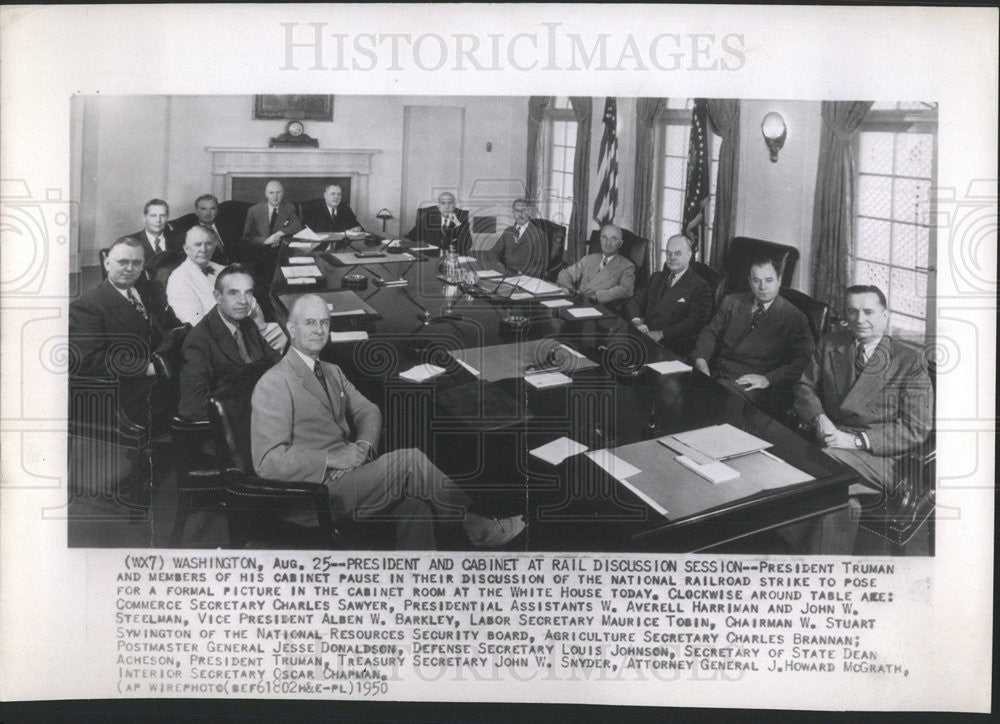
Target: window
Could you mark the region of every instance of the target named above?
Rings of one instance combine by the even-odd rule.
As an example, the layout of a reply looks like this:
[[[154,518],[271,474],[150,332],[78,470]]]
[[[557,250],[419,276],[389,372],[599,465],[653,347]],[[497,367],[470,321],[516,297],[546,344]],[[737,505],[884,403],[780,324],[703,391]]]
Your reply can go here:
[[[547,113],[550,139],[547,169],[548,169],[546,191],[542,196],[542,212],[545,217],[560,224],[569,225],[573,203],[573,171],[577,130],[577,124],[568,97],[557,97]]]
[[[688,164],[688,156],[693,98],[670,98],[667,103],[667,110],[664,116],[661,143],[659,212],[657,257],[655,261],[658,268],[661,263],[667,241],[672,236],[681,232]],[[711,136],[710,194],[706,234],[700,258],[705,259],[711,243],[711,234],[714,215],[715,194],[721,137],[714,134],[709,127],[708,132]]]
[[[923,335],[927,333],[928,308],[933,299],[932,260],[935,236],[931,223],[930,194],[936,168],[937,106],[929,103],[875,103],[860,126],[857,147],[857,200],[855,224],[855,246],[851,259],[852,283],[875,284],[885,292],[890,309],[893,331]]]

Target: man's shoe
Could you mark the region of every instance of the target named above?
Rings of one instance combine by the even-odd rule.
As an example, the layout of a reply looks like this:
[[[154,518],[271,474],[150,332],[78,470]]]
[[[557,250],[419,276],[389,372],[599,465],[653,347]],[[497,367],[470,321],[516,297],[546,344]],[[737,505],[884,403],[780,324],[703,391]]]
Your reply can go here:
[[[503,518],[479,518],[484,523],[466,527],[467,533],[474,546],[492,548],[500,547],[510,542],[524,531],[526,524],[522,515]]]

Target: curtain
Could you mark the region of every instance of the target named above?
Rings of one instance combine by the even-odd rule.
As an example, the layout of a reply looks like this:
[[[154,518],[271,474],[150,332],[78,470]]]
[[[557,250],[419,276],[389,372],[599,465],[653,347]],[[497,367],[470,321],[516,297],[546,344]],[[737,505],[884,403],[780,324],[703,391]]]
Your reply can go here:
[[[822,124],[814,206],[812,234],[812,296],[831,304],[836,309],[842,309],[847,281],[850,277],[849,258],[853,251],[854,199],[854,134],[873,102],[837,101],[824,101],[821,106]]]
[[[734,232],[737,203],[738,174],[740,145],[739,122],[740,103],[738,99],[707,99],[707,107],[709,123],[714,133],[721,136],[721,142],[716,185],[716,191],[712,238],[709,259],[710,265],[717,269],[723,269]]]
[[[528,122],[526,172],[526,196],[530,199],[536,199],[540,189],[539,178],[543,164],[544,149],[541,148],[543,135],[541,131],[546,111],[554,101],[554,97],[531,96],[528,102]]]
[[[655,234],[655,229],[653,216],[655,207],[654,196],[654,179],[657,166],[655,155],[655,142],[656,120],[662,108],[666,106],[666,98],[638,98],[636,105],[636,152],[634,178],[633,211],[633,230],[638,236],[652,240]],[[659,270],[661,262],[658,243],[649,245],[655,256],[651,268]]]
[[[577,130],[574,159],[573,194],[573,205],[569,227],[567,246],[568,263],[572,263],[584,256],[587,242],[586,234],[588,225],[589,173],[592,115],[593,105],[591,97],[570,97],[570,102],[576,118]]]

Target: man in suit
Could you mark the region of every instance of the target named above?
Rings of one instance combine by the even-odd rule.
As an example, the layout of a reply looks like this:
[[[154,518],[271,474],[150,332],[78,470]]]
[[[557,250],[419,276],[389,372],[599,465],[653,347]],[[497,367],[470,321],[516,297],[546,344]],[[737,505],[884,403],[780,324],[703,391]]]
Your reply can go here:
[[[632,324],[640,331],[682,356],[690,355],[699,334],[711,316],[712,292],[708,284],[690,268],[693,251],[693,243],[686,235],[678,234],[668,240],[665,251],[666,259],[664,271],[653,274],[645,288],[631,301],[629,308]]]
[[[406,236],[410,240],[438,247],[445,251],[453,245],[458,253],[462,255],[468,254],[471,248],[472,240],[468,211],[457,208],[454,193],[444,192],[439,195],[437,206],[418,210],[415,225]]]
[[[204,194],[196,199],[194,205],[197,224],[208,230],[215,239],[215,250],[212,257],[212,261],[223,266],[232,263],[241,261],[240,240],[240,229],[222,223],[218,220],[219,202],[213,194]]]
[[[607,304],[629,299],[635,290],[635,264],[617,253],[622,245],[622,233],[619,227],[612,224],[605,224],[601,229],[600,236],[601,252],[587,255],[577,262],[559,272],[557,283],[572,293],[577,294],[592,303]]]
[[[144,259],[147,264],[155,257],[159,257],[168,252],[178,252],[183,242],[183,236],[170,228],[167,222],[169,214],[169,205],[163,199],[151,199],[143,207],[143,218],[144,228],[140,231],[121,238],[119,241],[125,239],[134,239],[140,246],[144,253]]]
[[[858,286],[846,289],[845,315],[850,331],[836,331],[824,336],[794,388],[795,409],[801,421],[815,430],[817,440],[827,453],[855,469],[873,486],[884,488],[893,484],[894,458],[920,444],[927,438],[933,418],[931,384],[922,358],[917,351],[886,334],[889,316],[884,294],[877,286]]]
[[[254,205],[248,210],[242,235],[244,263],[251,267],[254,278],[257,298],[267,318],[271,316],[269,293],[278,258],[277,248],[284,237],[293,235],[303,228],[298,212],[292,203],[284,201],[284,190],[281,182],[273,179],[267,182],[265,190],[266,200]]]
[[[207,398],[219,388],[241,382],[239,378],[261,373],[280,360],[280,354],[267,343],[252,318],[256,303],[253,294],[253,280],[246,268],[237,263],[217,271],[212,277],[214,298],[217,303],[204,314],[187,336],[182,350],[184,362],[180,374],[180,394],[179,415],[190,420],[207,419]],[[246,408],[236,413],[240,419],[247,419],[250,413],[249,394],[251,388],[247,388],[247,393],[243,398]]]
[[[143,243],[131,237],[125,237],[112,243],[105,261],[108,278],[70,304],[69,323],[69,338],[78,363],[72,374],[78,378],[92,377],[117,380],[118,385],[119,409],[128,422],[146,427],[165,412],[165,399],[155,383],[155,371],[150,354],[158,347],[166,333],[181,324],[168,305],[161,287],[145,280],[142,275],[144,256]]]
[[[851,487],[848,507],[817,520],[783,527],[780,534],[799,552],[853,555],[862,508],[857,496],[881,490],[892,493],[898,478],[896,463],[898,457],[927,440],[933,420],[932,386],[920,353],[886,334],[889,316],[884,293],[876,286],[857,285],[846,289],[845,316],[850,331],[838,330],[824,336],[794,388],[794,407],[801,423],[814,430],[817,441],[827,454],[857,471],[865,481]]]
[[[780,272],[771,259],[762,258],[752,262],[749,273],[750,291],[728,295],[721,304],[715,316],[699,335],[692,353],[695,368],[707,375],[713,375],[708,362],[713,362],[715,376],[720,382],[743,395],[769,412],[776,413],[783,412],[791,402],[791,386],[799,377],[815,347],[814,340],[806,316],[789,302],[779,296]]]
[[[513,202],[512,208],[515,219],[514,225],[507,227],[487,255],[487,265],[504,274],[521,274],[541,278],[546,270],[549,256],[548,241],[545,231],[532,220],[533,208],[528,199],[518,199]]]
[[[434,522],[461,523],[473,544],[495,547],[509,542],[525,528],[521,516],[495,520],[466,511],[471,500],[417,449],[402,449],[375,456],[382,425],[381,411],[355,388],[336,365],[320,361],[318,356],[329,340],[329,316],[325,300],[315,295],[302,295],[291,306],[287,326],[292,346],[280,362],[263,375],[253,391],[252,402],[251,439],[253,464],[258,475],[281,480],[324,482],[329,489],[331,510],[335,518],[350,515],[360,519],[390,510],[397,522],[397,546],[406,549],[433,549],[436,544]]]
[[[337,184],[329,184],[324,189],[323,200],[311,202],[303,205],[303,223],[316,233],[355,231],[364,231],[349,205],[342,203],[342,188]]]
[[[196,325],[217,303],[217,276],[224,267],[212,261],[216,238],[209,227],[199,224],[187,231],[183,250],[187,258],[169,276],[166,287],[167,299],[176,316],[184,323]],[[249,316],[272,349],[283,350],[287,340],[278,323],[267,323],[255,299],[249,309]]]

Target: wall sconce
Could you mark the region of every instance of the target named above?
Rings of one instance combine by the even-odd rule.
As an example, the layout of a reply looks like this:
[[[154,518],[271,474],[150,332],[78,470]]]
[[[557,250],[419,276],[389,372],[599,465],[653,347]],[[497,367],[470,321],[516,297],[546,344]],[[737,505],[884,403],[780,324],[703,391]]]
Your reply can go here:
[[[770,158],[771,162],[777,162],[778,158],[778,152],[782,148],[787,136],[787,129],[784,120],[780,114],[776,112],[770,112],[765,115],[761,125],[761,130],[766,144],[770,152]]]
[[[393,214],[390,210],[386,208],[381,208],[376,214],[376,218],[382,220],[382,232],[385,233],[386,229],[386,221],[395,218]]]

